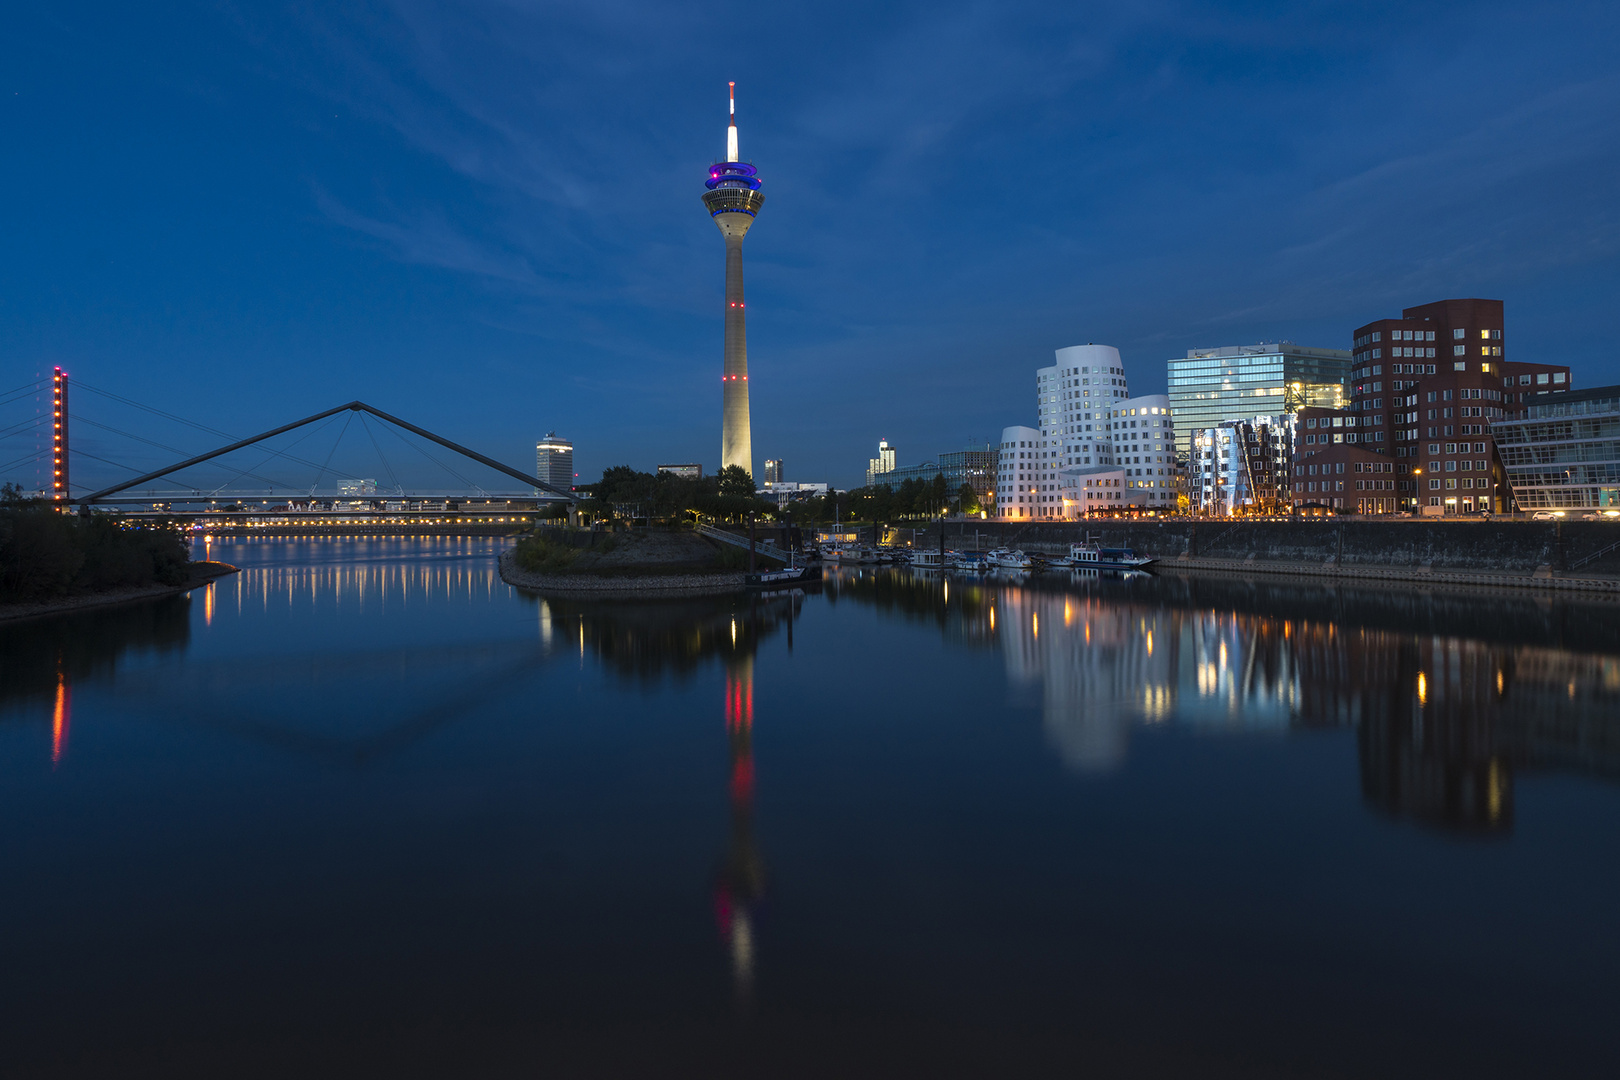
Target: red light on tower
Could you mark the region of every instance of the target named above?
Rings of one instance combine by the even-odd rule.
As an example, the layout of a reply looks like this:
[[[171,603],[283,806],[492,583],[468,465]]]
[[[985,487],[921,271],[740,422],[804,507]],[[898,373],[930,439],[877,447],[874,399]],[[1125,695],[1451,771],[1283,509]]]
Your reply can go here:
[[[68,414],[67,403],[68,377],[59,366],[54,368],[53,379],[53,475],[52,498],[56,501],[67,501],[69,497],[68,448]]]

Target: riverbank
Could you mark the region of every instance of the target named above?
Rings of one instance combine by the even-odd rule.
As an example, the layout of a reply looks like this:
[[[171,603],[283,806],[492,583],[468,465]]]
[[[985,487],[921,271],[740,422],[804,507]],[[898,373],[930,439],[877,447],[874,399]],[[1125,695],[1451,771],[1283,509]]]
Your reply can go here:
[[[187,581],[178,585],[154,585],[120,588],[35,602],[0,605],[0,622],[13,622],[100,607],[132,603],[186,592],[238,571],[237,567],[221,562],[199,561],[187,564]]]
[[[635,598],[688,597],[725,594],[740,591],[744,586],[746,574],[739,572],[684,572],[643,575],[620,573],[609,576],[579,573],[540,573],[523,569],[516,564],[515,553],[508,550],[499,556],[498,565],[501,579],[512,586],[549,596],[606,599]]]

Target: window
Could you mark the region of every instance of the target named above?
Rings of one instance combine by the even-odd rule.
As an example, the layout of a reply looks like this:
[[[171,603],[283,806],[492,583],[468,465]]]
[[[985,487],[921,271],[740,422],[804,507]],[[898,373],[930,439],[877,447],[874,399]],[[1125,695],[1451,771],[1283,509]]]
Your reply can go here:
[[[1453,351],[1453,356],[1464,356],[1466,351],[1466,346],[1460,345],[1455,345]],[[1461,365],[1458,365],[1458,370],[1462,369]]]
[[[1437,478],[1431,478],[1429,481],[1429,490],[1439,490],[1441,486],[1441,481]]]
[[[1555,384],[1563,384],[1565,381],[1565,373],[1559,372],[1553,373],[1552,382]]]
[[[1453,340],[1462,340],[1465,336],[1465,330],[1460,328],[1453,330]]]
[[[1425,334],[1424,340],[1429,341],[1435,341],[1436,339],[1435,331],[1427,331]]]

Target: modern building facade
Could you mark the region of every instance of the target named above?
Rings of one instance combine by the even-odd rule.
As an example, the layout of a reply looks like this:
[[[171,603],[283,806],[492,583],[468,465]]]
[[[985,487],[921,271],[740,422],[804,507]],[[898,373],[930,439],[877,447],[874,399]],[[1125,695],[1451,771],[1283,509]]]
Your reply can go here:
[[[1058,440],[1044,436],[1041,429],[1024,426],[1011,426],[1003,430],[998,446],[996,497],[996,518],[1004,520],[1024,520],[1032,518],[1059,516],[1052,511],[1057,504],[1055,494],[1061,460],[1057,452]]]
[[[1169,395],[1145,395],[1119,401],[1091,425],[1103,451],[1089,455],[1066,452],[1060,487],[1065,517],[1073,518],[1087,512],[1089,505],[1084,496],[1094,469],[1119,467],[1123,483],[1123,498],[1107,500],[1121,504],[1110,509],[1168,512],[1178,509],[1180,486],[1177,444],[1178,424],[1172,417]],[[1091,465],[1087,458],[1107,459],[1104,465]]]
[[[1227,422],[1190,433],[1192,449],[1185,477],[1189,511],[1203,515],[1273,514],[1285,509],[1291,501],[1291,469],[1294,416],[1287,414]]]
[[[866,486],[872,486],[878,476],[895,471],[896,465],[896,448],[892,446],[885,440],[880,440],[877,456],[869,460],[865,478]]]
[[[1523,416],[1494,423],[1494,438],[1518,510],[1620,509],[1620,385],[1548,394],[1525,407]]]
[[[1181,433],[1177,451],[1185,460],[1191,453],[1191,432],[1218,427],[1222,422],[1296,413],[1305,406],[1341,408],[1348,400],[1351,359],[1350,351],[1299,346],[1286,342],[1189,350],[1185,358],[1168,361],[1168,386],[1170,405]]]
[[[734,89],[731,83],[727,159],[711,166],[702,199],[723,236],[726,252],[725,319],[724,323],[722,467],[740,466],[752,476],[751,438],[742,253],[742,243],[765,200],[755,166],[739,161]]]
[[[537,442],[536,449],[537,460],[536,477],[540,482],[563,492],[569,492],[574,485],[573,449],[572,440],[561,438],[553,431]]]
[[[688,479],[702,479],[704,474],[702,465],[698,463],[686,463],[682,464],[661,464],[657,466],[657,473],[667,473]]]
[[[764,466],[764,473],[763,480],[765,484],[781,483],[783,479],[783,462],[779,459],[766,459]]]
[[[1494,424],[1521,416],[1539,396],[1572,386],[1568,366],[1517,362],[1506,355],[1504,304],[1498,300],[1472,298],[1444,300],[1402,310],[1402,318],[1377,320],[1355,330],[1350,401],[1347,408],[1304,417],[1302,453],[1312,457],[1330,437],[1330,446],[1350,446],[1395,460],[1389,488],[1367,488],[1346,499],[1345,509],[1371,505],[1375,512],[1417,511],[1437,515],[1508,511],[1513,497],[1493,440]]]
[[[1037,370],[1037,426],[1004,428],[996,462],[996,517],[1006,520],[1035,518],[1073,520],[1098,510],[1173,511],[1178,507],[1179,471],[1169,396],[1155,394],[1132,399],[1118,350],[1110,346],[1090,344],[1056,350],[1056,364]]]

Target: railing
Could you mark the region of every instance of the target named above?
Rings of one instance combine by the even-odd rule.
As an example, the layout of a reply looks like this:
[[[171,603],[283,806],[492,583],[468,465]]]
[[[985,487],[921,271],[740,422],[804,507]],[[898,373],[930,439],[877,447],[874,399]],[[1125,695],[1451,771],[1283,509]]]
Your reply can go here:
[[[717,540],[746,550],[752,547],[761,552],[768,553],[774,552],[776,548],[774,541],[766,540],[757,541],[757,546],[746,537],[705,525],[699,524],[696,530],[701,534]]]
[[[1586,565],[1620,548],[1620,541],[1616,541],[1594,552],[1568,564],[1568,570],[1574,570]]]

